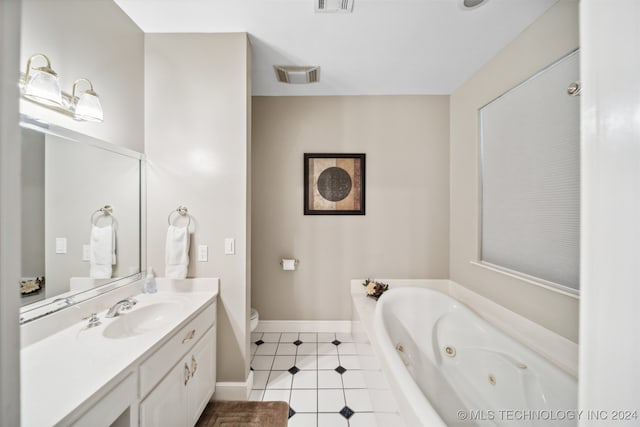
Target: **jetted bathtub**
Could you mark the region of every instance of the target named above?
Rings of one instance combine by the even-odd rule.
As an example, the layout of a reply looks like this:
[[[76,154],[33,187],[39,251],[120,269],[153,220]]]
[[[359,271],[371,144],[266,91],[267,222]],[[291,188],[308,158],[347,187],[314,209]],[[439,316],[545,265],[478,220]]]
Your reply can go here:
[[[380,358],[399,402],[402,414],[409,427],[472,426],[577,426],[577,382],[573,377],[486,322],[460,302],[438,291],[421,287],[399,287],[386,292],[377,303],[374,315],[373,332]]]

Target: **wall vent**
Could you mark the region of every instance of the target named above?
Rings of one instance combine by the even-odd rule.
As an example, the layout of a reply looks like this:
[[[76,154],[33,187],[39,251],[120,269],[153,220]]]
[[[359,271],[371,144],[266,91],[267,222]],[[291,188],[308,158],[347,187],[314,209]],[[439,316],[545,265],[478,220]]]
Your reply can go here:
[[[320,66],[295,66],[275,65],[274,67],[278,81],[283,83],[296,84],[301,84],[314,83],[319,81]]]
[[[353,10],[353,6],[354,0],[314,0],[315,4],[315,11],[319,13],[335,12],[346,13],[351,13]]]

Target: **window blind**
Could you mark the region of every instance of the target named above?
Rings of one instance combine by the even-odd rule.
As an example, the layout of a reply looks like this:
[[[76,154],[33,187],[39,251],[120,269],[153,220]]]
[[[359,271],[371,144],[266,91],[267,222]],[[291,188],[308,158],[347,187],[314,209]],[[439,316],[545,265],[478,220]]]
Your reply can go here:
[[[481,216],[481,261],[576,290],[579,286],[580,168],[579,163],[579,138],[580,120],[579,98],[567,95],[567,86],[579,77],[579,54],[575,52],[552,65],[490,103],[480,110],[481,134],[482,211]]]

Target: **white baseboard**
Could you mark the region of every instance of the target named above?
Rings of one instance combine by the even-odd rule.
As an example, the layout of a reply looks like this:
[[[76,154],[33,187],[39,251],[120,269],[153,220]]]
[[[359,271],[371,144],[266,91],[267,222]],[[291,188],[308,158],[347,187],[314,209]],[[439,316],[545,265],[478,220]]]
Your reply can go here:
[[[216,382],[216,387],[215,392],[211,400],[223,400],[228,401],[232,400],[239,401],[244,401],[248,400],[250,392],[253,386],[253,371],[250,371],[246,381],[242,382]]]
[[[256,332],[326,332],[351,333],[351,321],[347,320],[345,321],[260,321],[255,331]]]

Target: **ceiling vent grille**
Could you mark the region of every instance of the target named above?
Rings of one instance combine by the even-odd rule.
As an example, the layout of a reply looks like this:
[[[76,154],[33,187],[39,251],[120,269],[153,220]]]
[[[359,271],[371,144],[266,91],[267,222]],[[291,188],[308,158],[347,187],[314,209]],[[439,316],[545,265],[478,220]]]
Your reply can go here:
[[[351,13],[353,10],[353,6],[354,0],[315,0],[315,11],[321,13],[334,12],[347,13]]]
[[[462,0],[462,6],[467,9],[474,9],[481,6],[486,3],[486,0]]]
[[[278,81],[283,83],[296,84],[300,84],[315,83],[319,81],[320,67],[318,66],[292,66],[276,65],[274,67]]]

